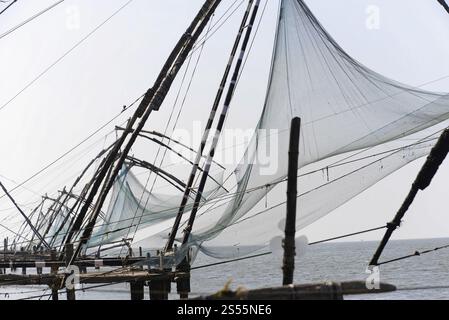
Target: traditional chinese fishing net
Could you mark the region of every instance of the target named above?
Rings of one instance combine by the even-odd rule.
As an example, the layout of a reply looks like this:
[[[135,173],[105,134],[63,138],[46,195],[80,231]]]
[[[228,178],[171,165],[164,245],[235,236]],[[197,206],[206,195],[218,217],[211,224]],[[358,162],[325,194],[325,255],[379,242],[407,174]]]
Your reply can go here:
[[[204,206],[196,219],[189,246],[193,246],[214,257],[223,258],[245,254],[264,247],[273,237],[281,232],[277,224],[285,215],[285,206],[280,200],[279,205],[265,207],[260,204],[268,192],[275,188],[281,188],[285,192],[285,184],[280,182],[286,179],[289,127],[291,119],[296,116],[302,119],[300,150],[299,186],[300,194],[298,201],[297,226],[300,229],[309,225],[362,192],[383,178],[414,160],[426,155],[430,150],[449,116],[449,95],[430,92],[408,86],[387,78],[367,68],[349,56],[324,29],[302,0],[282,0],[270,79],[264,108],[255,134],[248,148],[244,159],[234,172],[237,185],[232,196],[225,198],[208,194],[212,206]],[[140,237],[135,238],[135,245],[161,247],[165,243],[172,220],[168,220],[150,231],[142,228]],[[270,171],[265,164],[257,163],[257,153],[273,142],[273,134],[277,144],[276,155],[271,154],[271,164],[275,169]]]

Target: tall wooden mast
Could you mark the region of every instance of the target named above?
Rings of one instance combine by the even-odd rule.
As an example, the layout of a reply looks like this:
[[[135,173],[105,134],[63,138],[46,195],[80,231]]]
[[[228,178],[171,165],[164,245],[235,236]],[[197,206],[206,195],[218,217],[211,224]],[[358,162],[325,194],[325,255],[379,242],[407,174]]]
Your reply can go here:
[[[70,260],[71,264],[75,258],[89,239],[91,235],[101,208],[113,184],[127,157],[130,150],[144,126],[152,111],[158,111],[164,100],[175,78],[188,56],[197,40],[202,33],[221,1],[222,0],[206,0],[198,13],[186,31],[181,37],[167,60],[153,86],[147,91],[134,115],[129,121],[126,128],[117,142],[109,153],[103,166],[99,169],[99,173],[72,227],[66,240],[66,243],[71,243],[74,234],[80,230],[89,209],[95,198],[98,194],[94,209],[91,214],[82,234],[79,243]],[[134,127],[138,121],[136,128]]]

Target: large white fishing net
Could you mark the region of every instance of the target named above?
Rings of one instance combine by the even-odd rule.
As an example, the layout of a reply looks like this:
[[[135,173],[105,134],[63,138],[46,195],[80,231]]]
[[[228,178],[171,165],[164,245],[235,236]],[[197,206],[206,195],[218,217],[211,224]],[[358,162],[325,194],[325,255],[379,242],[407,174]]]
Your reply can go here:
[[[227,195],[210,193],[205,196],[208,200],[199,212],[188,247],[194,246],[211,256],[222,258],[245,254],[264,247],[275,236],[281,232],[277,225],[285,215],[285,205],[282,201],[273,205],[264,205],[263,200],[267,193],[279,189],[284,193],[287,170],[288,138],[291,119],[297,116],[302,119],[300,150],[299,185],[300,194],[298,201],[297,225],[299,229],[309,225],[362,192],[383,178],[410,162],[427,154],[436,141],[449,116],[449,95],[434,93],[407,86],[387,78],[367,68],[349,56],[324,29],[302,0],[282,0],[270,79],[264,109],[255,134],[242,161],[235,171],[236,188]],[[159,206],[166,208],[173,206],[173,211],[164,216],[156,215],[146,222],[154,222],[151,228],[142,228],[135,240],[134,245],[161,247],[165,243],[172,222],[171,218],[180,201],[163,200]],[[273,149],[269,164],[260,162],[260,152]],[[121,228],[118,223],[113,229]],[[189,213],[186,209],[185,219]]]

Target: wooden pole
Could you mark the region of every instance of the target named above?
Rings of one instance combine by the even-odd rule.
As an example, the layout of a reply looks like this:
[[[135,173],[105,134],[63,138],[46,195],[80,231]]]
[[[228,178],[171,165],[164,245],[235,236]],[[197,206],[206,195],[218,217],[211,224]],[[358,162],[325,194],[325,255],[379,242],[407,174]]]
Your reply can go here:
[[[250,11],[253,4],[253,0],[250,0],[242,20],[239,31],[236,38],[224,73],[211,110],[209,114],[209,118],[206,125],[196,157],[191,170],[187,184],[185,188],[182,200],[165,248],[165,251],[170,251],[173,246],[185,208],[189,199],[197,172],[200,168],[200,164],[207,141],[221,100],[224,92],[225,87],[229,77],[231,70],[243,33],[245,27],[250,14]]]
[[[4,261],[6,261],[6,259],[8,248],[8,238],[5,238],[4,241]],[[3,273],[6,274],[6,269],[7,268],[3,269]]]
[[[449,5],[444,1],[446,0],[437,0],[443,7],[449,14]]]
[[[297,184],[298,159],[299,151],[300,128],[301,122],[300,118],[296,117],[291,121],[290,140],[289,152],[288,171],[287,194],[287,207],[285,231],[285,238],[283,244],[284,248],[283,271],[283,285],[289,285],[293,283],[295,251],[296,217]]]
[[[56,283],[52,286],[51,291],[52,289],[52,300],[55,301],[59,300],[58,289],[58,284]],[[57,265],[52,265],[51,268],[51,273],[52,275],[56,275],[59,269]],[[57,253],[56,249],[52,249],[51,252],[51,260],[54,261],[57,259]]]
[[[22,275],[26,275],[26,267],[22,267]],[[26,251],[25,250],[24,247],[21,247],[20,250],[22,252]]]
[[[69,267],[71,262],[71,258],[73,254],[73,244],[71,243],[69,243],[65,245],[65,258],[66,266]],[[66,288],[67,301],[68,300],[76,300],[75,290]]]
[[[132,281],[130,282],[131,300],[144,300],[144,282],[140,281]]]
[[[177,287],[177,291],[181,300],[183,300],[188,299],[190,291],[191,291],[190,282],[190,273],[188,273],[187,276],[179,277],[176,280]]]
[[[187,224],[184,230],[182,245],[186,245],[189,241],[190,237],[197,214],[200,207],[200,203],[203,197],[202,193],[206,184],[207,180],[221,133],[223,129],[228,112],[233,98],[241,68],[243,67],[244,61],[244,57],[250,43],[250,39],[257,16],[261,0],[256,0],[249,22],[246,28],[245,36],[241,47],[239,57],[237,60],[231,80],[229,84],[223,107],[216,126],[216,129],[209,152],[205,162],[203,172],[198,187],[197,192]],[[190,267],[185,257],[180,264],[178,270],[185,272],[190,272]]]
[[[149,282],[150,292],[150,300],[168,300],[168,294],[170,291],[169,285],[170,287],[171,283],[169,279],[165,279],[165,276],[161,276],[161,278],[152,280]]]
[[[430,184],[437,171],[449,152],[449,129],[445,129],[432,149],[426,161],[417,176],[406,198],[392,221],[387,224],[387,230],[371,260],[369,266],[376,266],[380,263],[378,261],[384,249],[395,229],[400,226],[402,219],[417,195],[418,191],[426,189]]]
[[[1,11],[0,10],[0,15],[2,14],[7,10],[13,5],[17,2],[17,0],[13,0],[11,3],[10,2],[8,6]]]
[[[127,128],[120,139],[122,144],[118,143],[115,148],[111,151],[108,162],[95,182],[88,197],[77,218],[76,228],[71,227],[73,232],[79,230],[81,226],[88,209],[104,180],[104,184],[97,198],[94,209],[88,222],[81,236],[80,241],[72,257],[73,261],[90,238],[101,208],[133,145],[137,139],[146,122],[153,111],[158,111],[161,106],[182,66],[187,59],[194,45],[208,24],[221,0],[206,0],[199,13],[192,23],[192,32],[185,34],[180,41],[180,47],[175,48],[173,53],[176,57],[172,60],[173,64],[168,66],[168,68],[163,70],[160,75],[162,78],[158,85],[148,90],[139,107],[132,119],[128,124]],[[118,154],[127,135],[132,132],[132,133],[121,151],[117,161],[114,166],[115,158]],[[133,124],[137,122],[138,118],[141,118],[136,128],[132,130]],[[106,179],[104,179],[106,174],[111,169],[110,176]]]
[[[34,233],[39,239],[42,243],[48,249],[50,248],[48,244],[39,233],[27,216],[23,211],[18,205],[14,199],[10,194],[4,185],[0,182],[0,187],[4,192],[5,194],[10,200],[17,209],[21,215],[22,215],[26,222]]]

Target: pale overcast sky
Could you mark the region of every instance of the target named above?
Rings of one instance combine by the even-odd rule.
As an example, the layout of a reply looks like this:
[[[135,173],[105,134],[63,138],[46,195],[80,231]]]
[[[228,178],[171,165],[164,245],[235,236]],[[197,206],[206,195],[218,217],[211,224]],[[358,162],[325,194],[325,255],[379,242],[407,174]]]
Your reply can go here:
[[[127,2],[123,0],[67,0],[44,15],[6,36],[1,35],[29,17],[52,4],[56,0],[20,0],[0,17],[0,178],[9,189],[24,180],[79,142],[148,89],[169,52],[200,6],[203,0],[133,0],[121,11],[10,103],[11,99],[42,72]],[[429,83],[424,89],[449,92],[449,16],[435,0],[308,0],[309,6],[326,28],[349,54],[373,70],[394,79],[413,86]],[[312,240],[378,226],[390,220],[400,205],[422,162],[417,161],[385,179],[358,197],[308,228],[306,232]],[[255,127],[263,103],[271,57],[278,0],[268,0],[266,12],[238,91],[228,123],[231,127],[246,129]],[[191,131],[193,120],[204,121],[210,106],[210,98],[215,93],[244,5],[207,44],[178,126]],[[449,237],[449,213],[445,201],[448,195],[449,160],[441,169],[430,188],[420,194],[406,217],[404,226],[395,234],[397,238]],[[13,194],[28,210],[41,193],[53,194],[74,179],[74,175],[105,145],[104,135],[132,114],[128,111],[66,159],[26,185],[29,190],[21,189]],[[175,98],[172,93],[160,113],[152,117],[148,124],[149,128],[161,130]],[[4,197],[0,201],[0,221],[14,213],[9,202]],[[367,28],[367,18],[379,8],[379,28]],[[223,0],[217,19],[235,0]],[[379,232],[356,239],[379,239]],[[21,218],[17,216],[13,220],[19,223]]]

